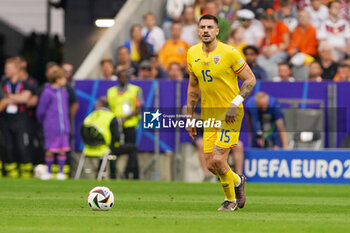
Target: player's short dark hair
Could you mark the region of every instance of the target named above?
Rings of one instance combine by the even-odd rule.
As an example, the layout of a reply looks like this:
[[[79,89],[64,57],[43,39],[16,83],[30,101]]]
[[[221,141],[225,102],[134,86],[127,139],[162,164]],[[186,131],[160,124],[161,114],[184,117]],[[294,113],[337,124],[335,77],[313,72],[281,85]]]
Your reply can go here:
[[[199,23],[203,20],[207,19],[208,20],[214,20],[214,21],[218,26],[218,20],[215,16],[208,14],[204,15],[203,14],[200,18],[198,23]]]
[[[249,45],[243,48],[243,53],[246,54],[247,52],[247,50],[253,50],[255,54],[258,54],[259,51],[258,50],[255,46]]]

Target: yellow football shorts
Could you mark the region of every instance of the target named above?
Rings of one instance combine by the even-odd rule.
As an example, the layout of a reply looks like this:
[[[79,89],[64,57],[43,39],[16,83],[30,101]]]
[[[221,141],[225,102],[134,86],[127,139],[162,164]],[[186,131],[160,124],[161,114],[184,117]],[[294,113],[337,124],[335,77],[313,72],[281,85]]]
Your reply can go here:
[[[221,128],[204,128],[203,139],[204,153],[209,153],[213,152],[214,145],[216,145],[222,148],[232,148],[236,147],[238,143],[241,126],[242,121],[243,117],[243,114],[238,114],[235,119],[234,123],[232,124],[227,124],[226,122],[222,122]]]

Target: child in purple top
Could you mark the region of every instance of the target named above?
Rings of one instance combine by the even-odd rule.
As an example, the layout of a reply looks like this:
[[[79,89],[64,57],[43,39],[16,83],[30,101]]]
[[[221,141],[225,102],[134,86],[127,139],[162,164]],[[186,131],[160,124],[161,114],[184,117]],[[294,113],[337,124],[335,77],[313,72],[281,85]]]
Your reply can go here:
[[[57,179],[64,180],[66,177],[62,171],[66,161],[66,152],[70,150],[69,137],[70,128],[69,121],[69,102],[68,93],[65,88],[66,80],[64,72],[61,68],[57,67],[48,74],[49,84],[46,85],[41,95],[37,108],[37,113],[36,113],[38,121],[42,124],[44,133],[46,154],[45,156],[45,160],[48,167],[48,176],[42,179],[52,179],[52,172],[51,168],[54,162],[54,154],[58,154],[57,161],[59,168],[59,172],[56,177]]]

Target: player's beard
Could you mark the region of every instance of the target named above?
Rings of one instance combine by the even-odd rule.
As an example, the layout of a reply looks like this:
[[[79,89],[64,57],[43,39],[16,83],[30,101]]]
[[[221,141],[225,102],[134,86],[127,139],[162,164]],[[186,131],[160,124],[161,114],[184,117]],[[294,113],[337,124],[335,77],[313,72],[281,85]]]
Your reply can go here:
[[[206,41],[203,40],[203,35],[202,38],[202,42],[207,45],[211,44],[214,40],[216,38],[210,38],[210,40]]]

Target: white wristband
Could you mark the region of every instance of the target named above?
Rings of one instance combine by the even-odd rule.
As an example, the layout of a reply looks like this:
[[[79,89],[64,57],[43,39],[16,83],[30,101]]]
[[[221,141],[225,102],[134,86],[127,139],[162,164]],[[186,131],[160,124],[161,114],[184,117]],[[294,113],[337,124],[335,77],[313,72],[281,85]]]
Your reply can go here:
[[[236,104],[234,105],[239,106],[244,100],[244,98],[240,95],[238,94],[233,100],[231,103]]]

